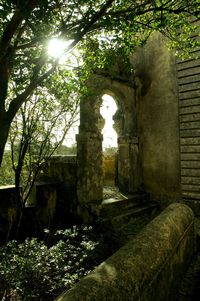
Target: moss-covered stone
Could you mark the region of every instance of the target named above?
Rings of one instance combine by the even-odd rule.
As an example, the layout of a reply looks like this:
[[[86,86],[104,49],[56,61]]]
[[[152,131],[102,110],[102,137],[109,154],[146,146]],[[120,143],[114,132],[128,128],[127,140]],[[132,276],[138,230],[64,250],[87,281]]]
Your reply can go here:
[[[173,300],[181,278],[189,263],[194,252],[194,218],[192,210],[185,205],[176,203],[171,205],[163,212],[145,227],[137,236],[99,266],[91,273],[80,281],[77,285],[57,298],[57,301],[97,301],[101,300],[116,301],[132,301],[136,300],[145,301],[152,301]]]

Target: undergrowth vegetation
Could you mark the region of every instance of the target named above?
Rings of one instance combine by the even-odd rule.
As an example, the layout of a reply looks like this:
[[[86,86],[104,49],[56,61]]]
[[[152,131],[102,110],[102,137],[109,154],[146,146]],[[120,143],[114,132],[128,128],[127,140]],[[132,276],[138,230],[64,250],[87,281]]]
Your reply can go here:
[[[60,230],[51,235],[48,230],[45,230],[45,240],[41,241],[35,238],[27,239],[23,242],[11,241],[0,248],[0,296],[2,301],[14,301],[23,300],[21,301],[43,300],[47,301],[54,300],[63,290],[71,288],[80,278],[86,275],[98,264],[104,259],[101,254],[106,255],[104,248],[103,237],[99,234],[90,226],[74,226],[70,229]]]

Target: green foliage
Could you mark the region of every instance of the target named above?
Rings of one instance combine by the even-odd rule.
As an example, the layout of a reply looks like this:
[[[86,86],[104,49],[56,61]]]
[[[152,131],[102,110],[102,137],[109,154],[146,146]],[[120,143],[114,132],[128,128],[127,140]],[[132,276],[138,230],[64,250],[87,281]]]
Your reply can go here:
[[[118,148],[116,147],[108,147],[110,148],[105,148],[103,152],[103,156],[106,157],[115,157],[115,156],[117,153]]]
[[[58,71],[51,75],[43,87],[39,87],[35,90],[35,94],[28,99],[30,100],[23,104],[12,122],[9,137],[11,147],[12,161],[13,167],[15,174],[15,183],[16,187],[19,191],[22,200],[24,204],[30,194],[33,184],[42,165],[46,161],[52,156],[55,151],[62,143],[70,127],[77,120],[77,113],[79,102],[79,96],[73,92],[75,87],[78,92],[79,84],[73,72],[71,72],[70,78],[68,81],[72,82],[68,89],[64,89],[67,85],[66,80],[67,79],[66,70],[59,66]],[[54,86],[50,86],[52,82],[56,82]]]
[[[63,145],[61,145],[55,150],[54,155],[76,155],[77,151],[77,146],[76,144],[72,144],[70,147]]]
[[[12,167],[11,154],[10,150],[6,150],[4,153],[4,155],[2,165],[0,169],[0,184],[1,186],[10,185],[14,185],[15,183],[14,178],[14,172]]]
[[[13,16],[18,10],[22,20],[18,27],[14,28],[15,32],[10,43],[10,49],[8,53],[10,66],[9,75],[9,79],[10,83],[7,95],[7,103],[9,104],[15,96],[16,97],[28,88],[29,84],[34,82],[37,79],[56,63],[57,59],[48,56],[47,51],[48,41],[53,37],[59,37],[65,40],[72,40],[74,41],[71,47],[78,46],[81,54],[82,50],[86,59],[93,57],[93,62],[96,67],[102,67],[106,61],[103,53],[108,51],[108,49],[123,49],[123,53],[127,55],[139,45],[143,44],[152,31],[157,30],[168,36],[173,42],[173,46],[187,49],[197,42],[188,42],[190,33],[194,28],[190,21],[190,16],[198,17],[200,9],[199,1],[195,0],[186,1],[182,0],[170,1],[165,0],[159,1],[137,1],[131,2],[127,0],[111,1],[108,6],[106,1],[67,1],[62,0],[58,1],[37,1],[34,10],[29,1],[20,1],[11,1],[12,5],[8,5],[7,1],[1,1],[0,8],[0,36],[2,37]],[[58,93],[65,90],[58,87],[61,83],[58,78],[53,76],[49,81]],[[66,80],[72,76],[66,72]],[[67,82],[66,88],[69,88],[72,83]],[[88,73],[86,67],[84,74]],[[38,85],[43,83],[39,80]],[[100,54],[101,59],[98,58]]]
[[[61,230],[57,231],[54,236],[54,241],[56,240],[52,246],[48,247],[43,241],[39,241],[35,238],[27,239],[22,243],[18,243],[15,241],[8,242],[6,246],[1,247],[0,258],[0,282],[9,287],[9,293],[11,292],[22,301],[41,300],[54,300],[56,296],[64,290],[69,288],[82,277],[88,273],[95,263],[93,260],[89,265],[85,263],[89,258],[91,259],[94,252],[100,241],[94,234],[92,227],[83,226],[81,227],[73,226],[73,229]],[[46,234],[48,237],[48,230],[46,230]]]

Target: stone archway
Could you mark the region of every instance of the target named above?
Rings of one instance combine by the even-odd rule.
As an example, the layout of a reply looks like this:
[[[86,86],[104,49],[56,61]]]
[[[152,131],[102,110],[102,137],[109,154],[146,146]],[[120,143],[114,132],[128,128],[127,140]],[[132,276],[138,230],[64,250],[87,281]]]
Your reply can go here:
[[[116,102],[113,97],[112,97],[108,94],[104,94],[102,97],[102,103],[100,109],[100,113],[104,119],[105,123],[101,133],[102,133],[103,137],[102,147],[103,157],[103,182],[104,188],[107,187],[112,187],[116,186],[117,172],[117,153],[118,147],[117,141],[118,136],[117,133],[113,127],[114,123],[113,117],[118,109]]]
[[[104,120],[100,113],[100,108],[102,101],[102,96],[107,93],[114,98],[117,104],[118,109],[113,118],[115,123],[114,127],[118,135],[118,184],[120,191],[128,193],[136,192],[140,184],[138,153],[138,144],[136,120],[135,92],[134,88],[126,83],[95,75],[88,83],[90,89],[88,94],[81,100],[80,107],[80,120],[79,133],[77,136],[77,193],[79,204],[85,205],[93,203],[100,204],[103,197],[103,181],[102,158],[102,142],[103,138],[101,132],[104,125]]]

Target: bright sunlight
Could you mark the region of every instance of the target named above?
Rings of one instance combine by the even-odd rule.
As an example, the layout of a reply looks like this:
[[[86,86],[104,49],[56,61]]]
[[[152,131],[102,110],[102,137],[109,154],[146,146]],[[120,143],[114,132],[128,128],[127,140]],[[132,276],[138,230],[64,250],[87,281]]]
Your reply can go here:
[[[102,131],[103,137],[103,149],[113,147],[117,147],[117,134],[113,127],[114,122],[113,120],[113,116],[117,110],[117,106],[115,100],[109,95],[105,94],[104,96],[103,94],[102,101],[103,99],[102,105],[100,109],[100,112],[102,116],[105,120],[105,125]]]
[[[57,58],[61,57],[67,49],[71,44],[74,41],[72,40],[66,41],[58,39],[59,38],[54,38],[50,40],[48,44],[48,55],[52,57]]]

